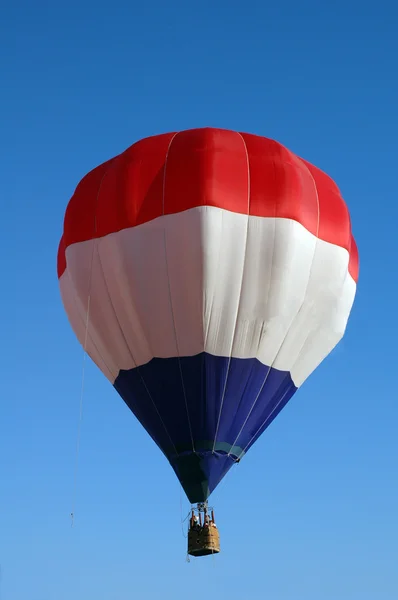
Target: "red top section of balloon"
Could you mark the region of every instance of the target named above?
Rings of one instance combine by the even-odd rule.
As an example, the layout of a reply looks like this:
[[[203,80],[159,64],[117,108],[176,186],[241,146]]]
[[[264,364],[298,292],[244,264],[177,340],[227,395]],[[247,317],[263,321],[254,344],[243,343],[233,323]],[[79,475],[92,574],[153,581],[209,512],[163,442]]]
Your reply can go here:
[[[165,215],[180,212],[198,206],[210,206],[259,217],[285,218],[295,220],[320,239],[345,248],[349,254],[349,271],[354,280],[358,278],[359,262],[357,248],[352,234],[349,212],[337,186],[330,177],[274,140],[250,134],[211,128],[205,128],[163,134],[140,140],[119,155],[102,164],[87,174],[78,185],[67,207],[64,224],[64,233],[60,243],[58,255],[58,276],[66,269],[65,249],[71,244],[104,236],[123,229],[136,226]]]

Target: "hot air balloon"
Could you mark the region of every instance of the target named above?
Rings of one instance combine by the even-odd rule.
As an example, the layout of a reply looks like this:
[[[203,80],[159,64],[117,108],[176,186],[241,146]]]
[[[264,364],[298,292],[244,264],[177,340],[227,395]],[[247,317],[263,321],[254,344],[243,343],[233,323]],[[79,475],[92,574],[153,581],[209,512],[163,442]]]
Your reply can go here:
[[[220,544],[207,499],[232,466],[244,456],[314,370],[343,337],[354,299],[358,274],[358,255],[347,207],[333,179],[272,139],[212,127],[163,134],[143,139],[93,170],[81,180],[67,206],[58,254],[58,276],[63,305],[77,338],[170,462],[192,506],[189,552],[195,556],[217,552]]]

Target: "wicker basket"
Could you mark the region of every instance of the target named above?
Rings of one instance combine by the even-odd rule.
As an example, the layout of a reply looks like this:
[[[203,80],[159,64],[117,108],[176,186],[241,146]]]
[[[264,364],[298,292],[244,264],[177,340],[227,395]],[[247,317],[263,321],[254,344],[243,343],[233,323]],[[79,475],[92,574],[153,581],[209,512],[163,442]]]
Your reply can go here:
[[[205,527],[190,528],[188,532],[188,554],[192,556],[204,556],[221,552],[220,551],[220,541],[218,529],[213,526],[203,526]]]

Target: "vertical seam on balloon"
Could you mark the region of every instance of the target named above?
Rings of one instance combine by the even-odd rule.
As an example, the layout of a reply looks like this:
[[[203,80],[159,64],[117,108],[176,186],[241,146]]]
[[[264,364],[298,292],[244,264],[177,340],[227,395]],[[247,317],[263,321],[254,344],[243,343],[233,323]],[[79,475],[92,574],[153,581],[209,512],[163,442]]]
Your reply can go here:
[[[124,335],[122,329],[118,320],[116,314],[112,301],[110,297],[108,288],[103,270],[101,261],[98,249],[99,241],[96,236],[97,232],[97,208],[99,196],[102,184],[106,175],[117,157],[110,162],[102,177],[98,187],[94,211],[94,232],[92,256],[90,273],[92,274],[93,264],[94,266],[94,257],[95,249],[97,249],[97,253],[101,269],[102,275],[111,305],[120,329],[122,332],[123,337]],[[139,375],[151,401],[166,432],[178,456],[177,450],[152,397],[138,366],[136,366]],[[112,373],[111,370],[103,358],[103,361],[109,372]],[[96,346],[90,335],[90,340],[96,348]],[[89,290],[89,298],[91,297],[91,293]],[[117,378],[117,375],[113,383],[114,384]],[[91,284],[91,276],[90,278],[90,286]],[[134,363],[135,363],[133,356],[132,358]]]
[[[100,252],[100,246],[102,245],[98,242],[97,249],[98,261],[108,297],[114,316],[125,344],[125,345],[136,368],[138,367],[137,362],[134,357],[133,352],[132,352],[126,336],[124,332],[117,314],[107,280]],[[102,240],[97,240],[99,242]]]
[[[320,215],[320,208],[318,190],[316,182],[310,170],[300,158],[298,158],[299,162],[303,165],[309,174],[312,180],[314,187],[316,196],[318,212],[317,217],[317,224],[315,244],[307,283],[303,301],[292,322],[291,328],[301,312],[306,302],[308,291],[309,286],[311,281],[314,263],[315,258],[319,242]],[[296,359],[289,369],[290,374],[295,364],[297,361],[297,357]],[[286,335],[279,351],[281,350],[285,341],[287,336]],[[309,334],[306,337],[308,340]]]
[[[144,387],[153,405],[161,423],[178,457],[178,452],[159,411],[141,372],[140,368],[134,358],[118,318],[110,293],[102,263],[99,251],[99,239],[96,244],[98,258],[103,280],[105,285],[105,288],[107,292],[111,307],[123,338],[128,349],[133,362]],[[97,203],[101,186],[104,179],[113,163],[113,160],[104,174],[100,184],[97,196]],[[97,230],[96,212],[95,215],[95,234]],[[115,380],[116,382],[117,376]]]
[[[87,314],[85,319],[81,314],[80,316],[85,326],[85,335],[83,347],[86,354],[87,350],[88,338],[97,351],[98,351],[97,345],[94,342],[92,337],[89,333],[90,318],[89,318],[91,298],[92,275],[94,264],[94,257],[95,251],[98,241],[96,237],[97,229],[97,218],[96,211],[101,187],[104,179],[108,171],[115,159],[112,159],[109,163],[102,176],[98,186],[94,207],[93,230],[93,237],[92,242],[93,244],[90,263],[90,270],[88,286],[87,309]],[[71,282],[77,307],[79,306],[78,301],[79,296],[78,296],[77,291],[68,269],[68,277]],[[113,373],[102,356],[100,352],[98,352],[105,365],[109,372],[113,375]],[[66,256],[66,252],[67,248],[65,248],[65,260],[67,265]]]
[[[248,448],[259,433],[267,423],[283,401],[286,396],[291,390],[292,389],[288,388],[277,403],[271,412],[266,418],[262,424],[256,431],[256,433],[255,433],[239,455],[236,460],[239,461],[243,456],[247,450]]]
[[[80,399],[79,416],[79,421],[76,446],[76,453],[74,479],[74,485],[72,509],[71,515],[72,519],[72,527],[74,520],[74,508],[77,484],[78,459],[79,455],[81,431],[81,426],[83,411],[84,388],[85,384],[85,364],[87,353],[87,345],[89,337],[90,310],[91,300],[92,277],[93,271],[95,249],[97,240],[96,241],[97,224],[96,209],[100,190],[104,177],[113,161],[112,161],[106,169],[101,178],[98,188],[94,207],[93,230],[94,237],[90,263],[90,268],[88,285],[87,312],[85,322],[85,331],[83,349],[84,349]],[[105,365],[109,368],[104,361]]]
[[[211,299],[207,316],[208,314],[207,322],[204,334],[203,353],[204,375],[206,385],[207,380],[206,357],[207,342],[210,329],[212,312],[216,293],[219,270],[220,270],[220,263],[222,240],[220,235],[219,237],[217,261],[215,261],[216,267],[215,283],[212,289]],[[221,225],[223,216],[223,210],[216,207],[202,206],[206,219],[211,210],[213,214],[218,214],[221,219]],[[204,391],[205,395],[205,399],[204,403],[206,414],[208,414],[208,406],[206,388],[206,386]],[[205,324],[206,310],[206,305],[203,298],[203,321]],[[203,274],[203,282],[205,282],[205,274],[204,272],[207,259],[204,259]],[[207,281],[203,288],[207,289]],[[221,226],[222,231],[222,225]]]
[[[266,306],[268,306],[269,299],[272,281],[272,277],[274,268],[273,262],[273,258],[275,250],[276,230],[276,212],[277,214],[276,205],[276,200],[274,204],[274,212],[272,221],[273,225],[272,253],[271,256],[271,267],[269,276],[266,296],[267,300]],[[250,415],[256,401],[256,398],[251,408],[247,417],[244,422],[244,423],[235,439],[234,443],[231,445],[231,449],[227,455],[230,456],[233,448],[241,433]],[[265,321],[263,319],[256,353],[254,359],[257,359],[257,357],[261,343],[261,335],[264,328]],[[264,386],[271,371],[271,368],[269,368],[265,375],[263,382],[260,387],[258,394],[260,394]],[[275,164],[273,161],[273,173],[276,182],[275,168]],[[241,400],[236,410],[235,417],[238,412],[241,404]],[[249,375],[250,376],[253,370],[254,362],[253,363]],[[242,398],[245,396],[243,391]]]
[[[178,364],[185,405],[189,428],[193,452],[196,453],[190,417],[182,368],[179,346],[172,299],[171,285],[170,281],[167,248],[165,213],[165,193],[166,179],[167,163],[171,147],[174,140],[178,134],[178,132],[174,134],[169,143],[165,159],[163,178],[162,195],[162,204],[163,232],[164,250],[165,254],[166,270],[170,305],[175,339],[176,347],[178,358]]]
[[[258,392],[248,414],[235,439],[231,446],[231,450],[229,451],[228,456],[230,456],[232,449],[235,445],[241,434],[252,412],[263,389],[271,372],[272,365],[276,358],[279,352],[277,352],[274,359],[268,369],[265,375],[263,382],[260,387]],[[267,293],[267,306],[268,303],[272,281],[272,276],[274,267],[273,264],[273,258],[275,250],[276,228],[276,204],[274,205],[273,232],[274,230],[272,249],[271,272],[270,272],[268,288]],[[260,337],[255,359],[256,359],[260,347],[261,341],[261,337]]]
[[[301,352],[312,334],[322,329],[322,320],[318,320],[317,328],[309,330],[300,348],[300,351],[297,355],[296,359],[290,369],[291,374],[299,359]],[[348,277],[350,276],[349,268],[350,262],[350,256],[351,244],[348,249],[347,249],[339,245],[335,245],[347,251],[348,256],[347,263],[347,267],[339,289],[342,292]],[[344,203],[349,223],[350,239],[350,245],[352,242],[352,236],[351,217],[347,205]],[[305,161],[298,157],[298,160],[305,166],[314,182],[316,188],[316,183],[311,171],[307,166]],[[319,244],[319,209],[318,212],[318,222],[316,246]],[[329,351],[328,354],[333,349],[342,338],[344,333],[344,331],[339,339]],[[335,298],[334,308],[338,307],[338,297]],[[325,357],[325,355],[317,364],[319,365]],[[332,243],[325,240],[322,240],[326,243],[330,244]],[[308,376],[301,382],[300,386]],[[347,325],[348,320],[348,314],[346,324]],[[319,201],[318,203],[318,210],[319,208]]]
[[[246,232],[245,245],[242,269],[242,275],[240,289],[233,333],[232,338],[231,348],[229,356],[226,375],[223,390],[218,418],[214,438],[212,453],[214,454],[217,441],[218,434],[225,397],[231,362],[237,326],[239,312],[242,294],[247,252],[248,236],[250,216],[251,183],[250,182],[250,165],[248,151],[245,139],[239,132],[238,134],[243,143],[246,157],[247,171],[247,217]]]
[[[283,401],[286,395],[290,391],[288,388],[272,411],[267,417],[262,424],[257,430],[243,450],[241,454],[239,455],[238,460],[241,458],[253,441],[268,422]],[[348,265],[341,285],[341,289],[343,288],[349,276],[348,269]],[[310,334],[308,334],[305,339],[301,347],[301,351],[309,339]],[[290,370],[291,372],[297,362],[297,359],[292,366]],[[296,387],[296,383],[292,380],[293,385]]]
[[[216,263],[217,264],[216,275],[216,283],[214,287],[213,286],[213,291],[209,310],[208,315],[208,320],[204,337],[204,352],[206,351],[207,341],[210,328],[211,316],[215,297],[216,287],[217,283],[220,264],[221,248],[221,238],[218,247],[218,255]],[[204,211],[205,215],[211,208],[214,215],[214,211],[218,211],[218,213],[222,219],[223,214],[223,210],[216,207],[203,206]]]
[[[317,227],[315,244],[311,262],[307,284],[302,303],[291,322],[289,328],[286,332],[281,344],[272,361],[267,372],[262,385],[256,396],[251,408],[239,432],[232,445],[232,448],[236,444],[246,425],[263,390],[269,375],[270,374],[274,364],[278,357],[285,342],[291,328],[298,315],[299,315],[305,303],[307,295],[308,287],[310,282],[316,251],[317,245],[319,241],[318,235],[319,233],[320,213],[318,192],[315,180],[307,167],[304,165],[310,176],[313,182],[316,196],[318,212],[317,217]],[[271,414],[275,411],[282,401],[286,394],[285,393],[274,408]]]
[[[115,308],[112,298],[109,286],[107,280],[100,252],[100,243],[98,243],[97,247],[97,251],[98,261],[103,280],[109,301],[111,307],[114,315],[114,317],[118,326],[126,347],[135,366],[137,369],[137,363],[134,357],[122,327]]]
[[[86,318],[82,315],[79,306],[80,299],[78,295],[73,281],[71,277],[70,272],[67,267],[64,272],[63,276],[67,276],[70,283],[70,287],[72,291],[71,296],[76,307],[76,311],[79,318],[84,328],[86,328],[86,324],[87,314]],[[112,370],[108,365],[92,336],[89,332],[87,327],[87,336],[89,339],[91,344],[97,352],[99,357],[105,366],[109,373],[114,380],[115,376]],[[89,240],[93,242],[93,246],[94,248],[94,240]],[[93,247],[92,253],[95,251]],[[84,349],[84,343],[83,346]]]
[[[296,359],[290,369],[290,374],[293,371],[300,357],[303,350],[311,336],[322,329],[324,324],[324,320],[319,318],[316,328],[310,329],[301,346]],[[340,295],[336,296],[333,305],[334,310],[336,309],[341,298],[342,292],[345,286],[346,282],[350,276],[348,269],[349,264],[349,260],[348,258],[347,268],[342,279],[339,287]],[[342,338],[344,334],[345,328],[344,330],[339,339],[330,349],[327,353],[317,364],[318,366],[333,349]],[[303,383],[308,376],[307,376],[297,387]],[[345,327],[347,326],[348,320],[348,316],[347,318]],[[292,376],[293,384],[296,385],[296,384]]]
[[[170,441],[178,457],[178,452],[158,409],[154,400],[147,385],[141,372],[140,367],[134,357],[116,312],[107,281],[100,254],[99,249],[100,243],[97,246],[97,253],[102,276],[105,286],[110,304],[112,308],[113,312],[121,334],[124,340],[126,346],[129,352],[131,358],[133,362],[145,389],[152,403],[159,418]]]

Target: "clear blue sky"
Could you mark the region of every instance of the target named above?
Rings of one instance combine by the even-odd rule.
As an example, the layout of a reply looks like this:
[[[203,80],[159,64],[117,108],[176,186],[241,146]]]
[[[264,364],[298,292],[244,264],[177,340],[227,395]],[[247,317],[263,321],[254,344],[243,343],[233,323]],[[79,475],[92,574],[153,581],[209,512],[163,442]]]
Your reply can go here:
[[[0,530],[1,600],[193,600],[218,598],[231,600],[395,600],[398,596],[398,514],[397,269],[398,9],[395,1],[339,0],[266,3],[260,0],[225,0],[128,2],[15,0],[3,5],[0,19],[1,199],[2,326],[0,402]],[[227,476],[214,495],[223,549],[219,557],[185,563],[185,541],[181,529],[180,487],[171,468],[100,372],[88,361],[74,529],[70,523],[82,353],[62,309],[56,274],[56,253],[65,206],[79,179],[89,170],[142,137],[160,132],[206,125],[236,129],[276,138],[335,177],[350,208],[361,259],[358,293],[345,339],[318,369],[245,458]],[[182,514],[188,512],[188,501],[182,498]]]

